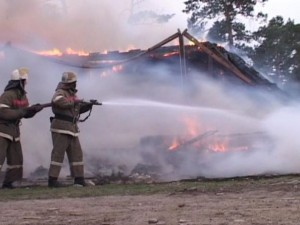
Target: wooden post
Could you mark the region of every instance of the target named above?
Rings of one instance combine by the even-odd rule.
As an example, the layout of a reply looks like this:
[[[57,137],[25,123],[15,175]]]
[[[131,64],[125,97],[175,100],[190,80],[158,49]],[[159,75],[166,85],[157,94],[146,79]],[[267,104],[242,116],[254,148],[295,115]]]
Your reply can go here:
[[[183,79],[185,79],[187,74],[186,65],[185,48],[183,36],[179,30],[178,29],[179,36],[178,34],[179,42],[179,49],[180,55],[179,53],[180,59],[180,65],[181,75]]]

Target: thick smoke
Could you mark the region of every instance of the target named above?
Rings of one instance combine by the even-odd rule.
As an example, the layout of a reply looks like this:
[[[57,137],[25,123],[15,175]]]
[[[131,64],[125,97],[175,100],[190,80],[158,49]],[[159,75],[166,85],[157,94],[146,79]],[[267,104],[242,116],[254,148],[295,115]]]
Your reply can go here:
[[[297,122],[300,118],[298,114],[298,108],[293,105],[284,105],[278,101],[271,95],[254,88],[244,89],[238,86],[222,85],[218,82],[210,80],[196,74],[188,84],[177,78],[162,67],[152,68],[153,73],[139,76],[122,73],[113,73],[105,77],[101,76],[102,70],[72,68],[34,56],[24,59],[10,54],[11,59],[2,58],[0,66],[3,72],[1,86],[2,91],[8,80],[11,70],[17,65],[22,65],[32,68],[27,88],[29,98],[31,103],[45,103],[50,101],[62,72],[72,70],[78,74],[78,96],[87,100],[96,99],[103,102],[103,106],[94,106],[92,113],[88,120],[80,125],[81,133],[80,137],[85,156],[86,166],[86,172],[91,175],[95,174],[97,167],[104,163],[116,168],[125,167],[129,173],[137,164],[153,164],[151,158],[156,157],[155,161],[161,168],[162,179],[178,179],[197,176],[214,177],[225,177],[272,173],[290,173],[299,171],[299,165],[296,159],[299,155],[297,139],[298,129]],[[170,138],[171,137],[186,136],[188,132],[187,119],[192,121],[197,135],[213,130],[220,134],[254,133],[263,132],[268,138],[266,143],[257,140],[259,147],[248,151],[231,151],[223,153],[193,151],[188,148],[179,150],[175,161],[165,158],[164,152],[171,143],[171,138],[167,145],[159,145],[147,146],[147,151],[151,153],[148,159],[144,154],[145,149],[141,141],[146,138],[158,136]],[[21,128],[24,153],[24,160],[25,176],[40,166],[48,168],[52,149],[49,118],[52,114],[50,108],[46,108],[32,119],[28,120],[23,119]],[[68,174],[67,164],[62,174]]]
[[[81,132],[80,138],[84,153],[87,174],[93,175],[102,164],[108,164],[116,169],[125,167],[128,174],[137,164],[150,164],[154,162],[160,166],[161,179],[179,179],[199,176],[212,177],[227,177],[274,173],[296,173],[300,170],[298,161],[299,155],[297,133],[298,135],[299,105],[295,103],[289,104],[280,102],[275,95],[253,88],[243,88],[234,84],[224,84],[205,78],[197,72],[189,72],[190,80],[186,82],[163,67],[153,67],[144,74],[142,70],[140,76],[119,72],[103,77],[104,69],[82,69],[68,66],[30,54],[19,52],[13,49],[0,51],[0,67],[2,75],[0,87],[3,90],[13,69],[20,66],[29,67],[31,71],[27,88],[30,103],[49,103],[63,71],[75,71],[78,75],[78,96],[85,99],[97,99],[103,102],[103,106],[95,106],[89,119],[80,125]],[[137,29],[126,23],[128,4],[127,0],[114,7],[112,1],[75,1],[56,1],[66,4],[62,7],[51,6],[50,1],[44,6],[38,1],[9,0],[0,2],[1,16],[2,42],[10,41],[18,46],[39,50],[55,47],[63,49],[69,47],[86,50],[95,49],[103,50],[108,49],[119,50],[131,44],[145,48],[149,47],[174,33],[178,27],[174,28],[171,23],[141,27]],[[192,121],[196,135],[211,131],[224,135],[248,133],[261,133],[267,137],[261,140],[260,136],[253,140],[255,146],[248,151],[210,152],[205,151],[199,152],[189,147],[178,150],[175,156],[163,153],[171,142],[172,137],[182,137],[188,134],[187,121]],[[21,125],[25,176],[29,176],[37,167],[42,166],[48,169],[52,147],[49,118],[52,114],[50,108],[46,108],[30,120],[23,119]],[[170,141],[167,145],[155,142],[155,137],[164,137]],[[143,140],[150,138],[154,143],[145,147]],[[67,161],[61,175],[68,174]],[[48,7],[54,7],[57,11],[49,11]]]
[[[19,0],[2,0],[0,3],[0,20],[1,34],[0,43],[9,41],[28,48],[32,50],[46,50],[57,48],[63,51],[69,48],[77,50],[83,50],[87,52],[99,52],[107,50],[126,50],[133,47],[138,48],[146,48],[160,41],[162,37],[168,37],[170,33],[175,33],[178,28],[185,29],[186,21],[179,21],[183,13],[172,8],[171,0],[167,0],[163,2],[156,0],[148,0],[142,1],[138,4],[132,4],[136,1],[126,0],[118,1],[118,2],[107,0],[96,1],[92,0],[29,0],[25,1]],[[144,22],[145,19],[139,19],[139,15],[146,17],[146,11],[152,15]],[[134,16],[134,22],[131,21]]]

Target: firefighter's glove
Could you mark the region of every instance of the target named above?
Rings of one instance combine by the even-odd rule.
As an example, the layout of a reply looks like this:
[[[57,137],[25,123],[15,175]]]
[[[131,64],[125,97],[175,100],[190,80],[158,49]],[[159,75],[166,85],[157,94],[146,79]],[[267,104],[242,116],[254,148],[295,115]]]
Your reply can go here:
[[[27,118],[32,118],[36,113],[36,112],[33,108],[29,107],[25,109],[24,110],[24,116],[22,117]]]
[[[35,104],[30,107],[31,108],[33,108],[33,111],[37,112],[36,113],[41,111],[43,108],[43,106],[42,105],[38,103],[39,104]]]
[[[25,110],[24,108],[24,116],[22,117],[27,118],[33,118],[31,117],[35,116],[35,114],[43,109],[42,105],[40,104],[35,104],[31,106],[26,108]]]

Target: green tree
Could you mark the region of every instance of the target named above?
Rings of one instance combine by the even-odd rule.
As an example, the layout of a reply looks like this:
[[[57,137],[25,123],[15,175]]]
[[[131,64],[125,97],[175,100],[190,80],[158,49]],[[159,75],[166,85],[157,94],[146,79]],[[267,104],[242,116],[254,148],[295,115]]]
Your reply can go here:
[[[184,13],[191,14],[191,16],[188,20],[188,28],[195,34],[200,34],[204,32],[208,25],[208,22],[214,22],[212,27],[208,28],[210,37],[219,40],[227,40],[229,45],[231,48],[234,44],[235,40],[247,40],[249,37],[249,33],[241,22],[239,17],[247,17],[266,18],[266,14],[260,13],[254,16],[254,8],[258,2],[263,3],[268,0],[188,0],[184,2],[185,6]]]
[[[214,22],[213,26],[209,29],[207,35],[208,39],[213,41],[216,42],[224,42],[228,41],[228,36],[227,25],[225,20],[220,20],[222,21],[218,21]],[[248,31],[243,23],[236,22],[232,24],[232,29],[234,34],[232,38],[235,40],[235,44],[233,45],[240,45],[236,42],[239,41],[249,41],[251,38],[251,33]]]
[[[255,67],[260,69],[263,73],[273,77],[275,81],[283,83],[290,81],[300,81],[300,24],[296,24],[290,19],[285,23],[283,18],[280,16],[271,19],[267,25],[262,27],[256,32],[254,32],[253,37],[257,41],[257,45],[255,46],[251,55]]]

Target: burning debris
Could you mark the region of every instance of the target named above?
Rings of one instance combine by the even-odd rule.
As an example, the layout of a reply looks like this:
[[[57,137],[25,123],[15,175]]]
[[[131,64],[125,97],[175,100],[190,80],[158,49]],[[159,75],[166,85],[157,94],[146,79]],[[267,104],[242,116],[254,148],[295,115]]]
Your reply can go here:
[[[178,136],[178,137],[158,135],[154,136],[149,136],[142,138],[140,143],[141,149],[141,154],[144,161],[157,166],[171,165],[174,170],[179,169],[185,160],[190,161],[190,163],[194,163],[200,167],[204,165],[199,165],[209,157],[218,154],[230,154],[238,152],[248,152],[271,149],[274,142],[268,135],[262,132],[246,133],[220,134],[215,130],[213,131],[208,131],[194,137],[188,138],[185,136]]]
[[[125,165],[116,166],[116,164],[108,159],[98,158],[88,159],[89,165],[88,169],[91,174],[87,176],[97,185],[113,183],[152,183],[164,181],[171,181],[179,179],[209,179],[201,171],[209,167],[210,160],[213,158],[224,158],[234,154],[250,154],[256,151],[262,151],[273,148],[274,142],[269,136],[261,132],[224,134],[220,134],[215,130],[211,130],[203,133],[194,137],[189,138],[185,135],[175,137],[171,136],[160,135],[143,137],[140,141],[139,148],[142,159],[141,163],[139,163],[132,169]],[[187,175],[182,173],[183,165],[187,164],[198,167],[198,173]],[[176,139],[176,145],[174,144]]]

